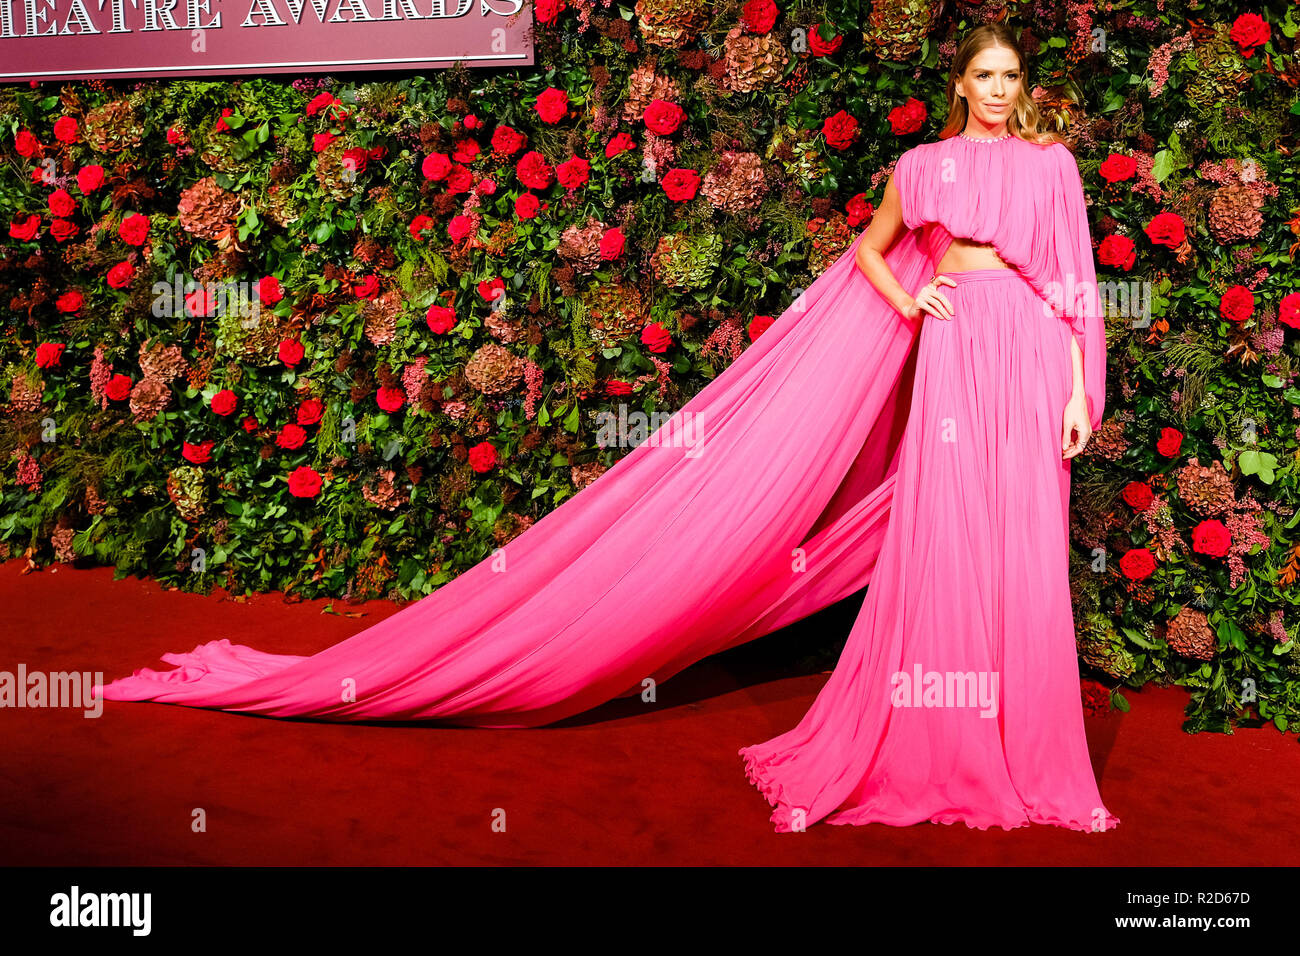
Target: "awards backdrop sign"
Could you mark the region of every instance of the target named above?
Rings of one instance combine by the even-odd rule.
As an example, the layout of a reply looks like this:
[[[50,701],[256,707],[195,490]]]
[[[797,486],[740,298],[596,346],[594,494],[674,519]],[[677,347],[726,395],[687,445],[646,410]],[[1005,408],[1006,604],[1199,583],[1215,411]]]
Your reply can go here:
[[[531,20],[523,0],[0,0],[0,80],[104,79],[214,75],[448,67],[460,60],[469,67],[500,64],[532,65]]]

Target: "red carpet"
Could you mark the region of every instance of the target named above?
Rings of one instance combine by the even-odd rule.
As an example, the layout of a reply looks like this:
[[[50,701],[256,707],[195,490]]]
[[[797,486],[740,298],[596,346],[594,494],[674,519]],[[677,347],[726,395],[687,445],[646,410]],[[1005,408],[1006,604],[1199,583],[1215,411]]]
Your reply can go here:
[[[1157,688],[1129,695],[1132,711],[1087,721],[1092,756],[1105,802],[1124,822],[1111,833],[1087,834],[1036,825],[1009,832],[927,824],[904,828],[813,825],[806,833],[772,833],[766,801],[745,781],[737,749],[793,727],[808,708],[825,674],[782,677],[831,622],[846,635],[861,599],[689,669],[658,688],[657,703],[620,700],[556,726],[525,730],[293,722],[156,704],[104,702],[102,717],[87,720],[80,709],[4,709],[0,753],[6,784],[0,794],[0,863],[10,865],[761,864],[934,865],[973,864],[1278,866],[1292,864],[1300,826],[1289,807],[1300,785],[1296,741],[1271,729],[1245,729],[1230,735],[1181,733],[1185,691]],[[157,656],[221,637],[273,652],[307,654],[336,642],[397,610],[387,602],[333,608],[356,618],[320,612],[330,601],[285,604],[278,593],[242,601],[164,591],[152,581],[112,580],[112,569],[50,568],[23,576],[24,560],[0,563],[0,671],[98,671],[111,680],[141,666],[166,667]],[[767,671],[757,675],[751,664],[760,645],[768,648]],[[191,829],[196,809],[206,816],[206,833]],[[505,832],[492,828],[504,812]]]

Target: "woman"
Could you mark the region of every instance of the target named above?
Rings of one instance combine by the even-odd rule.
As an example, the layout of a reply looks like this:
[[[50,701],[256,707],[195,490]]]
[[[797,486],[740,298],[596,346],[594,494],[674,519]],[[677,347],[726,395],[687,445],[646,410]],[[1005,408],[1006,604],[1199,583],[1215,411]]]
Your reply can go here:
[[[886,534],[866,600],[834,672],[800,725],[773,740],[740,750],[748,777],[776,808],[771,818],[780,832],[802,828],[816,819],[835,824],[938,822],[1011,828],[1035,821],[1083,830],[1108,829],[1120,822],[1101,805],[1085,742],[1068,578],[1069,461],[1086,445],[1104,402],[1104,341],[1076,164],[1064,145],[1036,134],[1036,115],[1024,84],[1025,64],[1009,30],[1001,24],[978,28],[955,52],[946,140],[917,147],[901,157],[855,260],[878,291],[906,318],[924,317],[911,404]],[[937,274],[912,298],[892,274],[883,255],[906,230],[921,228]],[[1045,310],[1036,283],[1065,300],[1071,280],[1080,293],[1072,304],[1073,328]],[[1048,226],[1058,210],[1066,212],[1061,236]],[[1055,247],[1060,238],[1076,247],[1064,258]]]
[[[1030,333],[1028,289],[1011,269],[991,282],[982,271],[960,273],[946,307],[958,313],[942,332],[929,321],[916,349],[922,314],[942,313],[946,300],[933,283],[900,311],[901,288],[917,288],[934,271],[910,200],[921,186],[905,184],[877,215],[881,224],[860,235],[732,365],[597,480],[502,548],[419,602],[311,657],[269,654],[219,639],[162,659],[179,666],[161,674],[147,668],[101,689],[109,700],[152,700],[274,716],[342,720],[437,720],[469,727],[535,727],[571,716],[618,696],[669,697],[656,686],[703,657],[777,630],[873,583],[868,593],[897,594],[901,562],[912,555],[899,546],[896,528],[921,526],[913,504],[919,487],[952,469],[915,468],[916,443],[929,440],[934,400],[980,384],[993,390],[968,397],[983,416],[962,426],[983,429],[954,449],[980,484],[967,489],[987,521],[1005,461],[996,447],[977,460],[974,440],[986,440],[996,422],[1056,421],[1070,391],[1067,321],[1044,314]],[[886,741],[875,707],[890,689],[851,683],[846,663],[798,729],[747,752],[748,771],[775,803],[778,831],[828,815],[870,776],[859,755],[838,754],[836,739]],[[1068,459],[1052,478],[1049,494],[1011,500],[1031,512],[1026,538],[1038,552],[1043,613],[1026,611],[1025,620],[1041,620],[1051,679],[1043,688],[1005,680],[999,702],[1014,692],[1049,710],[1050,739],[1077,776],[1087,768],[1065,572],[1064,494],[1068,492]],[[1044,250],[1016,241],[1033,230],[997,229],[995,210],[966,204],[972,239],[994,242],[1008,260],[1046,283],[1071,270],[1094,277],[1081,189],[1071,158],[1072,179],[1041,209]],[[1005,375],[1017,353],[981,345],[977,378],[957,379],[955,345],[975,321],[1000,337],[998,348],[1026,345],[1038,377]],[[1063,307],[1083,337],[1086,398],[1094,427],[1102,413],[1104,353],[1098,316]],[[1001,596],[1004,576],[991,565],[995,546],[1023,544],[998,524],[998,537],[983,536],[971,567],[950,570],[950,581],[979,583],[978,596]],[[871,619],[895,603],[868,599],[843,661],[869,650]],[[994,642],[992,608],[971,601],[957,603],[978,622],[957,643]],[[1014,321],[1022,338],[963,312],[996,300],[1000,321]],[[1007,714],[979,727],[1019,729],[1023,709],[1006,706]],[[1015,434],[1007,449],[1030,458],[1038,434]],[[1022,95],[1007,127],[1021,131],[1033,108]],[[867,695],[855,712],[834,695],[849,686]],[[943,519],[958,527],[969,517],[959,495]],[[1036,160],[1035,176],[1064,165],[1055,152]],[[1070,792],[1069,823],[1078,823],[1075,800],[1099,804],[1093,795]],[[892,240],[901,195],[910,230]],[[1007,149],[1008,142],[960,141],[976,150]],[[988,769],[992,797],[1006,797],[994,768]],[[1067,418],[1082,444],[1088,439],[1077,414]],[[914,373],[921,415],[909,417]],[[987,802],[974,807],[979,815],[1006,808]],[[894,564],[875,577],[878,556]],[[781,804],[782,793],[802,801],[798,807]],[[844,731],[824,717],[834,707]],[[1019,185],[1042,193],[1042,180]],[[935,382],[953,374],[944,392]]]

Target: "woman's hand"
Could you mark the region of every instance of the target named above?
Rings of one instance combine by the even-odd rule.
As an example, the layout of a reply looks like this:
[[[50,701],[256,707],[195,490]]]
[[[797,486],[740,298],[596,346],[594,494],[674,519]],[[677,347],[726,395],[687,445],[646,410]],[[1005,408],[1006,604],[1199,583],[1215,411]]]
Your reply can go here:
[[[1070,459],[1083,451],[1092,433],[1089,420],[1086,397],[1081,391],[1077,391],[1072,396],[1066,406],[1063,415],[1062,457],[1064,461]]]
[[[954,313],[952,302],[937,288],[941,283],[955,287],[957,283],[948,276],[936,276],[920,290],[905,313],[905,319],[915,320],[923,313],[947,320],[952,320]]]

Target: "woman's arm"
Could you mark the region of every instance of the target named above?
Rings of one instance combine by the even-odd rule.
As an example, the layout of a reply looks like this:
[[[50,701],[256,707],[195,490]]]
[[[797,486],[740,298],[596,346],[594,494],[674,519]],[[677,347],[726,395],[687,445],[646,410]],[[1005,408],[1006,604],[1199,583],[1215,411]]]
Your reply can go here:
[[[906,228],[901,216],[901,202],[891,174],[887,183],[881,205],[876,211],[856,252],[856,264],[879,293],[901,314],[908,318],[915,300],[896,279],[884,261],[884,255]]]
[[[1073,384],[1071,398],[1085,398],[1084,374],[1084,361],[1082,351],[1076,337],[1071,334],[1071,347],[1073,374]]]
[[[913,321],[927,314],[950,321],[953,316],[952,302],[937,289],[940,284],[955,286],[957,282],[944,275],[925,286],[915,298],[907,292],[892,273],[884,259],[884,255],[907,229],[902,217],[901,201],[892,174],[886,186],[883,200],[857,248],[855,259],[857,266],[876,289],[904,318]]]

